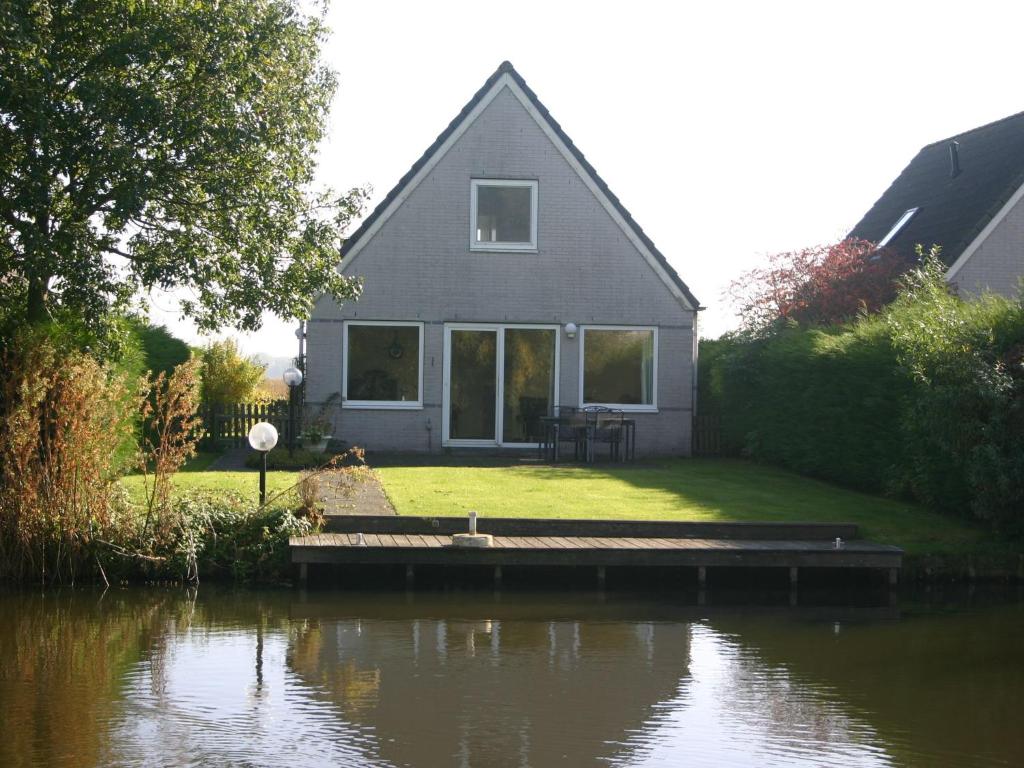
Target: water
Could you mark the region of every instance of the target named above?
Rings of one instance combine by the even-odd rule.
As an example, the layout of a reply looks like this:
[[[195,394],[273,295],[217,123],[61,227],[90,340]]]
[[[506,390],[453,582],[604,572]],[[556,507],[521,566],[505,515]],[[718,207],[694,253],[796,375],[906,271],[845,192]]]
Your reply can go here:
[[[508,593],[350,594],[331,592],[228,592],[203,588],[197,593],[174,589],[0,593],[0,766],[549,766],[1024,766],[1024,600],[1019,593],[904,596],[899,605],[824,607],[687,605],[685,596]]]

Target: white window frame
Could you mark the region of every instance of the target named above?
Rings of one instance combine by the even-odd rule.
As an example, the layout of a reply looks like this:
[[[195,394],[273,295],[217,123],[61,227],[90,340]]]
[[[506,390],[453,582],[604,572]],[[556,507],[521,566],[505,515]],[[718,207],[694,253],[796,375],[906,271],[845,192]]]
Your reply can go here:
[[[501,406],[504,398],[504,354],[505,330],[549,330],[554,332],[555,348],[553,395],[553,408],[558,409],[560,402],[561,326],[557,324],[505,323],[469,323],[451,322],[444,325],[442,405],[442,447],[489,447],[538,449],[539,443],[503,442],[504,420],[504,410]],[[496,392],[495,439],[459,439],[450,437],[451,395],[451,332],[460,330],[481,331],[492,331],[496,333]]]
[[[472,178],[471,182],[470,197],[470,220],[469,247],[471,251],[514,252],[533,252],[537,251],[538,215],[538,180],[510,179]],[[531,205],[530,242],[484,242],[476,240],[477,226],[478,200],[478,191],[480,186],[531,188]]]
[[[342,407],[349,409],[406,410],[423,409],[424,370],[424,322],[413,321],[345,320],[343,324],[343,357],[341,390],[342,394]],[[349,347],[349,329],[354,326],[381,326],[414,327],[418,329],[419,346],[418,363],[418,397],[416,401],[392,401],[348,400]]]
[[[658,413],[658,378],[659,334],[657,326],[603,325],[585,325],[580,327],[579,372],[579,378],[578,400],[583,408],[592,406],[613,408],[624,412],[643,413]],[[652,388],[651,404],[627,404],[600,402],[584,402],[584,374],[586,334],[588,330],[605,331],[651,331],[653,335]]]

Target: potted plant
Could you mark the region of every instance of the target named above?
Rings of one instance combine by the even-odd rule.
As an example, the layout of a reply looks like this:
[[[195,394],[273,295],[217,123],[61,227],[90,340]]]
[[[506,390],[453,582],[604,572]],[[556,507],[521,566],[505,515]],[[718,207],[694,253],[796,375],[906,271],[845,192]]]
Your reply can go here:
[[[318,454],[325,452],[328,442],[332,437],[330,433],[331,425],[326,420],[316,419],[307,424],[302,435],[304,447],[311,452]]]

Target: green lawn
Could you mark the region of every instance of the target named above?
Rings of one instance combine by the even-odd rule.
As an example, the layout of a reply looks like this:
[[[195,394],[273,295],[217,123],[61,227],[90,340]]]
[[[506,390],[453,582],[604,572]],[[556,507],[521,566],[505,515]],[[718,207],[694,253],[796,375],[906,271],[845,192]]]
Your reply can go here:
[[[636,466],[557,467],[538,465],[487,466],[384,466],[375,470],[398,514],[414,516],[461,516],[474,509],[483,516],[508,517],[626,518],[655,520],[852,522],[860,525],[861,535],[879,542],[897,544],[912,553],[955,553],[986,546],[989,536],[982,528],[928,512],[914,505],[850,491],[791,473],[738,460],[676,459]]]
[[[214,491],[227,491],[237,493],[256,502],[259,495],[259,470],[231,471],[209,471],[208,467],[216,457],[216,454],[200,453],[186,464],[173,480],[176,494],[198,489]],[[298,479],[299,473],[295,471],[267,471],[267,496],[271,497],[295,484]],[[144,498],[143,479],[141,475],[134,474],[123,477],[121,481],[128,490],[133,501],[141,504]]]

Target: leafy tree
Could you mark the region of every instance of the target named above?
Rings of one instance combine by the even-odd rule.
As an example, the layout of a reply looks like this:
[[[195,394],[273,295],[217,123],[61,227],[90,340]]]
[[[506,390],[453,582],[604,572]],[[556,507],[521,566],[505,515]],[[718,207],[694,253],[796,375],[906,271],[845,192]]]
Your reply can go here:
[[[210,343],[203,352],[202,361],[202,398],[204,402],[215,404],[225,404],[245,402],[249,400],[264,377],[265,366],[253,358],[242,356],[235,339],[226,339]]]
[[[181,307],[204,331],[227,325],[249,330],[258,328],[263,309],[288,317],[306,317],[320,292],[341,300],[357,296],[359,285],[336,272],[341,233],[360,209],[366,193],[358,188],[340,196],[311,194],[315,156],[337,81],[318,56],[325,32],[321,17],[305,15],[299,0],[189,0],[185,3],[114,0],[10,0],[0,8],[0,298],[19,320],[39,324],[50,318],[71,317],[95,330],[140,290],[185,288],[190,296]]]
[[[876,248],[872,242],[851,238],[838,243],[779,253],[768,257],[766,266],[751,270],[731,283],[726,293],[739,312],[745,330],[757,333],[769,330],[781,321],[794,321],[805,324],[830,325],[850,320],[862,311],[875,312],[895,298],[897,291],[897,279],[909,266],[908,260],[893,250]]]

